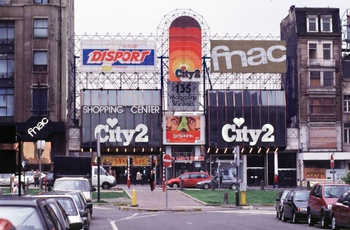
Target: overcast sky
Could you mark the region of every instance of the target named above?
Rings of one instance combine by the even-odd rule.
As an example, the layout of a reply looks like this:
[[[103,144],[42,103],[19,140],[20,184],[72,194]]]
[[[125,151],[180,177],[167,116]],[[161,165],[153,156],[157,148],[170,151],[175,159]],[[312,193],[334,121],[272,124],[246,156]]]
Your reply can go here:
[[[124,35],[130,34],[133,35],[144,35],[157,34],[157,28],[163,20],[164,16],[178,9],[190,10],[202,16],[209,28],[211,36],[217,34],[222,36],[227,34],[232,35],[261,35],[266,36],[270,35],[279,36],[279,29],[280,21],[288,15],[288,11],[291,5],[298,7],[326,7],[339,8],[340,15],[341,19],[350,5],[350,0],[146,0],[75,0],[75,34],[80,35],[86,34],[91,35],[97,34],[102,35],[108,34],[113,35],[119,34]]]

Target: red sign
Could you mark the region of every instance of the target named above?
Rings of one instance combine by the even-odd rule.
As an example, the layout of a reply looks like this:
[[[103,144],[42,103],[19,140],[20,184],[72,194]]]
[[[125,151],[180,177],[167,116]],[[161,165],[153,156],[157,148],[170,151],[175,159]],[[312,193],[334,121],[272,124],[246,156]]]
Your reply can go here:
[[[334,155],[335,154],[331,153],[330,158],[330,165],[331,169],[334,169]]]
[[[163,158],[163,162],[165,167],[170,167],[172,160],[171,161],[171,156],[167,154],[165,154]]]

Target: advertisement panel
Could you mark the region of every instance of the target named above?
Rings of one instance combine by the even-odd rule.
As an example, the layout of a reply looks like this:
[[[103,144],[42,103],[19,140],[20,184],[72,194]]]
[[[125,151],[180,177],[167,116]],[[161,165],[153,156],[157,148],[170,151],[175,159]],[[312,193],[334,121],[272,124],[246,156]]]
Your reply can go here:
[[[230,147],[237,145],[245,147],[263,147],[267,146],[282,147],[286,147],[286,116],[285,91],[255,91],[237,90],[235,91],[208,91],[208,100],[210,103],[208,106],[208,140],[209,146]],[[223,99],[227,104],[225,107],[221,106]]]
[[[182,16],[175,19],[171,24],[169,30],[169,81],[173,82],[188,81],[201,81],[202,52],[201,35],[201,28],[198,22],[194,18],[187,16]]]
[[[205,119],[203,115],[187,114],[183,114],[181,115],[164,115],[163,118],[164,123],[163,132],[164,137],[163,138],[164,141],[163,144],[173,144],[171,145],[178,144],[185,145],[187,144],[194,145],[198,144],[199,145],[205,144]]]
[[[82,93],[83,103],[81,108],[82,118],[82,147],[96,147],[97,139],[97,134],[100,134],[100,139],[101,147],[115,147],[120,146],[147,147],[160,146],[162,142],[161,139],[161,120],[160,91],[150,90],[146,91],[128,90],[121,91],[115,90],[86,90]]]
[[[98,73],[103,72],[156,72],[156,41],[152,40],[81,40],[81,71],[86,72]]]
[[[168,85],[168,110],[175,111],[198,111],[199,109],[199,99],[200,95],[199,90],[199,83],[197,82],[169,82]]]
[[[278,41],[256,40],[252,41],[244,40],[211,40],[211,72],[214,73],[286,73],[286,41]]]

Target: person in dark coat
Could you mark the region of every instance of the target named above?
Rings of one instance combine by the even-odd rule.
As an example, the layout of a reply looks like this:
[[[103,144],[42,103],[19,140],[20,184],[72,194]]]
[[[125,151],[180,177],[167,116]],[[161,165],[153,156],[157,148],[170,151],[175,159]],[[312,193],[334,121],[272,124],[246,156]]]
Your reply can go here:
[[[154,186],[155,178],[154,170],[151,170],[149,176],[148,180],[150,184],[150,188],[152,192],[154,190]]]

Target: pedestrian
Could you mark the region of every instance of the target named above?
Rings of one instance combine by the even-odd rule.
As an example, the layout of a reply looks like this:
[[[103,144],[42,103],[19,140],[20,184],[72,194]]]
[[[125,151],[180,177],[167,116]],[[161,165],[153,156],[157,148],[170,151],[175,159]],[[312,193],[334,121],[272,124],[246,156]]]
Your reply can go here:
[[[276,173],[274,176],[273,184],[273,188],[279,187],[278,186],[278,176]]]
[[[33,175],[34,179],[34,187],[39,187],[39,178],[40,174],[38,170],[36,170]]]
[[[154,189],[154,187],[155,177],[154,170],[151,170],[149,176],[148,180],[149,182],[151,191],[155,190]]]
[[[137,183],[141,183],[141,185],[143,185],[142,176],[142,175],[139,171],[136,173],[136,177],[135,186],[136,184]]]

